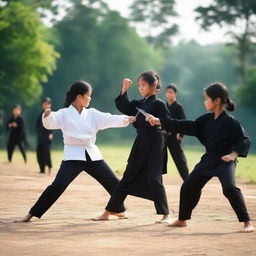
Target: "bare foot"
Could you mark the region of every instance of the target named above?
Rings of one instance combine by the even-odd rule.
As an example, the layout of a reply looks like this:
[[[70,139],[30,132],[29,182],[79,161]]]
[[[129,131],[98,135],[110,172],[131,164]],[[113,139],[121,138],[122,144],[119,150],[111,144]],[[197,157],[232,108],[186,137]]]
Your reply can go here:
[[[162,219],[161,220],[154,222],[158,224],[164,223],[169,224],[170,224],[171,221],[169,215],[163,215]]]
[[[186,227],[187,225],[187,221],[185,220],[177,220],[172,223],[167,226],[169,227]]]
[[[250,233],[255,231],[255,228],[249,220],[248,222],[244,222],[244,228],[239,232],[244,233]]]
[[[123,219],[128,219],[127,215],[123,212],[124,213],[118,213],[110,212],[105,210],[103,214],[95,218],[92,218],[93,221],[105,221],[109,220],[109,216],[112,215],[116,216]]]
[[[48,176],[52,175],[51,174],[52,168],[49,168],[48,172]]]
[[[23,219],[18,219],[11,222],[16,223],[21,223],[30,222],[30,221],[33,216],[31,214],[27,214]]]

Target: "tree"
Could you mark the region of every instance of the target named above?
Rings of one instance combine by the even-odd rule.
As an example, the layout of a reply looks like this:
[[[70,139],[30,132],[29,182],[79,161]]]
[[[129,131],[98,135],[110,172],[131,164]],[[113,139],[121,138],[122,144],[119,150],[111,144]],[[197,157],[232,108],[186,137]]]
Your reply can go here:
[[[54,27],[55,32],[59,39],[56,48],[61,55],[58,61],[56,70],[44,86],[44,95],[52,97],[53,103],[53,109],[62,107],[67,88],[75,81],[80,79],[85,80],[91,83],[93,87],[93,91],[91,107],[95,107],[102,111],[106,111],[117,112],[114,102],[114,98],[119,94],[123,78],[129,77],[134,81],[134,85],[129,94],[133,97],[139,97],[136,85],[136,80],[139,73],[147,69],[152,69],[161,70],[163,63],[163,58],[160,52],[156,50],[144,39],[138,36],[135,30],[130,27],[127,20],[114,11],[100,9],[81,4],[75,4],[68,12],[62,21],[58,22]],[[113,132],[113,137],[117,137],[124,133],[127,139],[128,134],[126,128]],[[109,130],[104,137],[112,138],[112,134]]]
[[[59,107],[62,106],[65,95],[66,88],[73,82],[79,79],[83,79],[92,83],[94,88],[94,98],[93,105],[97,107],[103,107],[107,110],[114,110],[113,104],[104,106],[104,102],[113,101],[113,94],[116,94],[124,76],[128,76],[135,78],[138,73],[149,68],[160,68],[163,62],[161,53],[155,50],[143,39],[138,36],[134,29],[130,27],[127,20],[123,18],[116,12],[108,10],[107,12],[94,8],[89,7],[82,4],[73,6],[69,11],[63,20],[58,23],[54,28],[59,38],[59,44],[56,46],[62,57],[58,60],[58,68],[45,86],[44,94],[51,96]]]
[[[244,84],[237,89],[237,98],[239,98],[241,103],[245,106],[254,111],[255,114],[256,106],[256,100],[255,102],[256,94],[256,66],[250,66],[247,71],[246,74],[246,76]]]
[[[212,25],[216,24],[220,26],[228,25],[229,29],[229,33],[232,37],[239,50],[240,70],[241,77],[243,82],[245,80],[245,76],[247,64],[247,58],[249,53],[252,46],[252,42],[256,37],[255,25],[256,9],[256,1],[248,0],[213,0],[211,5],[206,7],[199,7],[195,10],[198,14],[197,20],[199,20],[203,29],[208,30]],[[241,31],[239,31],[238,27],[242,27]]]
[[[34,10],[29,7],[15,1],[0,9],[0,50],[1,54],[0,63],[0,101],[3,106],[8,106],[16,101],[22,102],[27,105],[30,105],[36,101],[40,95],[42,90],[41,83],[47,81],[47,76],[52,73],[52,72],[55,67],[55,61],[58,55],[52,46],[45,40],[44,27],[40,20],[38,15]]]
[[[156,47],[165,47],[163,48],[169,47],[170,43],[170,38],[178,32],[178,26],[171,21],[170,18],[178,14],[174,11],[175,0],[135,0],[130,7],[131,11],[131,20],[136,23],[140,23],[144,25],[146,24],[146,37],[148,41]]]

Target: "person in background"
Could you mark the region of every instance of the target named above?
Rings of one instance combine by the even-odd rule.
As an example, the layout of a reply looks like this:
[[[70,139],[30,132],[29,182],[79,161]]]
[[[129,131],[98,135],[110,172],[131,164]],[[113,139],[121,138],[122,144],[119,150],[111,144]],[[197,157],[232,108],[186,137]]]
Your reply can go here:
[[[51,155],[50,151],[51,149],[51,145],[53,137],[53,131],[51,130],[46,129],[43,125],[42,120],[42,116],[43,112],[47,109],[50,109],[52,104],[51,100],[48,96],[41,101],[41,106],[43,110],[39,115],[39,116],[36,122],[37,143],[37,147],[36,151],[37,155],[37,159],[39,166],[40,169],[40,173],[45,173],[45,168],[47,165],[49,176],[51,173],[52,166]]]
[[[188,167],[187,164],[187,160],[185,156],[182,148],[181,145],[183,138],[183,134],[177,133],[167,133],[165,137],[166,146],[165,147],[165,156],[164,161],[168,162],[168,157],[167,146],[169,149],[169,151],[177,168],[182,179],[184,180],[188,177],[189,173]],[[181,104],[177,102],[176,98],[178,92],[177,87],[175,84],[171,84],[166,87],[165,93],[166,97],[167,100],[166,105],[169,111],[171,118],[179,120],[185,120],[186,118],[184,110]]]
[[[7,124],[7,128],[10,132],[7,145],[8,160],[10,164],[12,160],[13,153],[16,145],[18,145],[19,148],[22,154],[25,163],[27,162],[26,151],[26,146],[27,144],[24,129],[25,121],[24,123],[24,119],[21,115],[22,111],[21,105],[15,104],[12,109],[12,115],[8,121]]]

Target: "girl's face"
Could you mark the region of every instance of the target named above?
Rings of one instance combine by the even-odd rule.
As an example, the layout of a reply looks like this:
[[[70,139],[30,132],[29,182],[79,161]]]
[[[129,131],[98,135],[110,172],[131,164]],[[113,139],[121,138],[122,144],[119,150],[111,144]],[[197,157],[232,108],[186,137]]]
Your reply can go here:
[[[175,99],[177,95],[173,89],[166,89],[166,93],[165,94],[168,101],[172,101],[175,100]]]
[[[146,81],[141,78],[140,78],[138,82],[138,87],[140,92],[142,96],[142,97],[147,98],[155,94],[156,92],[156,85],[151,85]]]
[[[214,100],[209,97],[205,92],[204,95],[204,99],[205,97],[204,104],[207,111],[214,111],[218,106],[219,108],[220,102],[220,98],[218,98]]]
[[[90,89],[88,92],[83,95],[78,95],[77,97],[78,103],[82,105],[84,107],[88,107],[89,105],[90,104],[92,91]]]
[[[42,108],[45,110],[51,108],[51,103],[50,103],[46,101],[42,103]]]
[[[14,116],[18,116],[21,115],[21,109],[19,108],[14,108],[12,111],[12,112]]]

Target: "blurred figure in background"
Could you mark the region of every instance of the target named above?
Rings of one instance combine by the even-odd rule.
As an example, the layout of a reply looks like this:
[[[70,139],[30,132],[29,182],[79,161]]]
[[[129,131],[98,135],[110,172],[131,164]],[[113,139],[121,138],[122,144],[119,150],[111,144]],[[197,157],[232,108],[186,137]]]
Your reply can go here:
[[[53,137],[53,131],[48,129],[44,128],[42,121],[42,116],[44,112],[46,109],[50,109],[52,104],[51,100],[48,96],[41,101],[41,103],[42,111],[41,111],[36,123],[37,143],[37,147],[36,151],[37,155],[37,160],[39,165],[40,171],[40,173],[45,173],[45,168],[47,165],[48,169],[48,174],[50,175],[51,173],[52,165],[50,149],[51,151],[51,144]]]
[[[10,162],[12,161],[12,157],[16,144],[19,148],[22,154],[25,163],[27,162],[26,153],[26,148],[27,144],[24,129],[24,123],[25,125],[24,119],[21,115],[22,111],[22,109],[20,105],[17,104],[13,106],[12,111],[12,115],[8,121],[7,124],[7,128],[10,132],[7,145],[8,159],[9,163]]]
[[[176,166],[182,179],[184,180],[188,177],[189,173],[188,167],[187,165],[187,161],[182,148],[181,149],[181,144],[183,139],[183,135],[179,133],[168,133],[165,137],[166,145],[165,152],[165,156],[164,160],[167,164],[168,159],[168,155],[167,148],[168,147],[171,155]],[[166,87],[166,88],[165,92],[167,101],[166,104],[168,109],[170,113],[171,118],[179,120],[185,120],[186,118],[184,110],[181,104],[176,101],[177,91],[178,93],[177,87],[175,84],[171,84]]]

